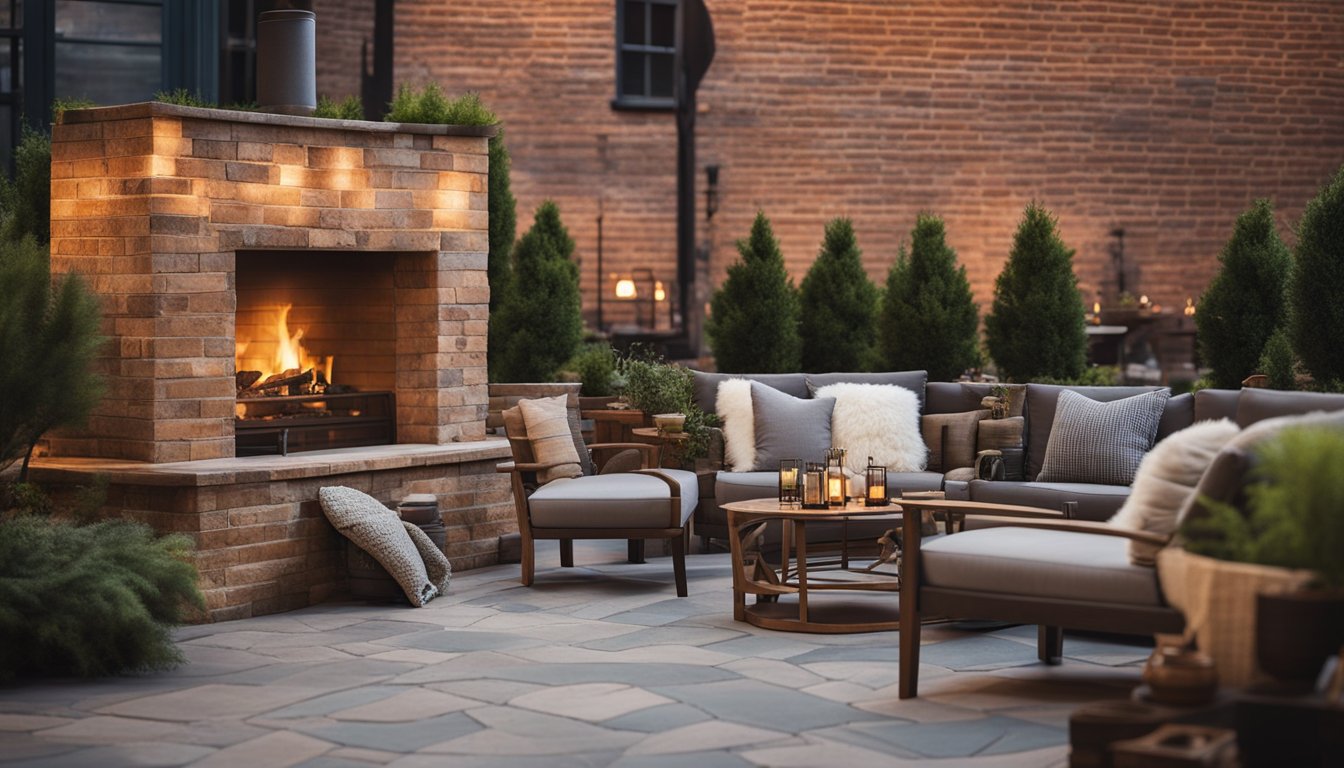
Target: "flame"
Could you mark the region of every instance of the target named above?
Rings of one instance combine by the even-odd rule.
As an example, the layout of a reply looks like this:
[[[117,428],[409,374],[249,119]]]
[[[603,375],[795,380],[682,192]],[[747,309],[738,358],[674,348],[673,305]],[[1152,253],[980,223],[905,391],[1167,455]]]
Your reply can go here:
[[[311,368],[323,376],[328,383],[332,383],[333,357],[316,358],[301,344],[306,329],[299,328],[291,332],[288,323],[288,317],[293,305],[288,304],[276,307],[276,322],[274,327],[275,353],[270,364],[270,370],[262,370],[263,378],[292,369],[306,370]]]

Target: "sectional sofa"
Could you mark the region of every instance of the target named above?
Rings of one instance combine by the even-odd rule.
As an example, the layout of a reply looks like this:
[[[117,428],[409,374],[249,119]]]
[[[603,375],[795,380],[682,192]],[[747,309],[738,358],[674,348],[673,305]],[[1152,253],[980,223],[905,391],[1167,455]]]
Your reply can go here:
[[[887,384],[906,388],[918,397],[923,430],[930,442],[943,448],[932,458],[934,471],[889,472],[888,487],[911,491],[943,490],[949,498],[1060,509],[1068,502],[1076,502],[1075,517],[1101,522],[1110,518],[1129,496],[1130,486],[1095,482],[1044,482],[1040,477],[1061,393],[1068,389],[1095,401],[1110,402],[1161,388],[1148,386],[1070,387],[1029,383],[1012,399],[1016,406],[1009,422],[997,426],[1010,426],[1021,446],[1020,479],[992,480],[972,479],[964,449],[958,459],[951,459],[947,445],[985,445],[971,431],[983,430],[984,421],[970,415],[981,410],[981,399],[990,394],[991,384],[928,381],[923,370],[885,373],[775,374],[728,374],[693,372],[696,403],[707,412],[717,413],[719,384],[731,378],[747,378],[798,398],[808,398],[814,389],[833,383]],[[1260,389],[1225,390],[1209,389],[1169,397],[1163,406],[1155,442],[1200,420],[1228,418],[1241,427],[1275,416],[1344,409],[1344,394],[1289,392]],[[775,494],[776,473],[761,466],[762,471],[733,471],[718,468],[701,472],[700,501],[695,514],[694,530],[703,542],[728,535],[723,504]],[[932,423],[942,423],[941,433],[927,429]],[[1004,430],[996,429],[1000,447]]]

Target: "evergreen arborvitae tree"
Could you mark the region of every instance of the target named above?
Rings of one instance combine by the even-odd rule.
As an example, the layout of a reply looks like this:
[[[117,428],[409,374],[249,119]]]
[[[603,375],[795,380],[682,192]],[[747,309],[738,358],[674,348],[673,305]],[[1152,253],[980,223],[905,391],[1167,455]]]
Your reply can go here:
[[[519,241],[514,251],[513,268],[519,279],[507,293],[492,320],[501,335],[496,370],[498,380],[508,382],[543,382],[553,380],[557,370],[575,354],[582,340],[582,325],[577,267],[571,259],[575,244],[560,219],[559,209],[554,202],[547,200],[537,210],[533,226]]]
[[[946,244],[945,226],[941,218],[921,213],[917,218],[908,255],[903,246],[889,273],[879,323],[879,336],[882,355],[889,370],[926,370],[931,381],[955,380],[967,369],[979,363],[978,336],[979,315],[963,266],[957,266],[955,251]]]
[[[18,241],[0,240],[0,471],[20,458],[24,461],[19,481],[26,481],[27,460],[40,437],[54,427],[83,425],[102,394],[102,379],[91,370],[100,343],[98,302],[77,275],[64,275],[53,288],[47,252],[29,235]]]
[[[1202,361],[1209,366],[1212,387],[1238,389],[1245,378],[1257,372],[1268,340],[1286,321],[1287,308],[1285,291],[1291,268],[1291,254],[1277,234],[1271,202],[1261,198],[1236,220],[1233,234],[1220,255],[1221,268],[1200,299],[1196,315],[1197,339]]]
[[[1307,206],[1298,227],[1298,239],[1290,284],[1290,317],[1292,342],[1301,362],[1318,384],[1331,388],[1344,387],[1344,293],[1344,165],[1333,178]]]
[[[13,180],[0,179],[0,239],[11,242],[16,242],[30,234],[41,246],[50,242],[50,193],[51,141],[47,135],[25,127],[21,141],[15,151],[15,174]]]
[[[488,341],[487,359],[491,380],[497,380],[498,360],[504,354],[503,348],[507,341],[496,321],[495,314],[512,286],[510,255],[516,236],[516,200],[510,189],[510,157],[503,140],[503,129],[489,141],[488,190],[487,202],[489,218],[488,241],[488,281],[490,289]]]
[[[706,329],[719,371],[733,373],[797,372],[800,364],[799,314],[797,293],[785,268],[782,255],[769,223],[763,212],[758,212],[748,239],[737,242],[740,260],[729,267],[725,281],[714,294]]]
[[[1008,260],[996,281],[992,311],[986,318],[986,345],[1003,378],[1008,381],[1025,382],[1041,378],[1073,380],[1081,376],[1086,365],[1086,344],[1085,311],[1072,266],[1073,250],[1065,246],[1058,234],[1056,220],[1045,208],[1033,202],[1027,206],[1016,233]]]
[[[800,285],[800,327],[802,370],[808,372],[848,371],[866,370],[874,367],[879,292],[863,268],[852,223],[848,218],[837,218],[826,225],[822,247],[817,258]]]

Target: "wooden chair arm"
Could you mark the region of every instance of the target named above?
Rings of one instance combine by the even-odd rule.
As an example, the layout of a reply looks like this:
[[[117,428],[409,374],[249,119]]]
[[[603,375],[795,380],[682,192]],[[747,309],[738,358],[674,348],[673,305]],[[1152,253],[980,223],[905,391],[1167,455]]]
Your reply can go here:
[[[1165,546],[1171,541],[1172,536],[1114,526],[1104,522],[1062,519],[1055,520],[1022,518],[1009,523],[1004,523],[1001,517],[984,516],[973,513],[967,513],[966,517],[991,519],[1002,524],[995,527],[1011,527],[1084,533],[1118,537],[1159,546]]]
[[[587,444],[586,447],[591,451],[597,450],[628,449],[636,449],[648,453],[658,450],[659,446],[654,444],[646,443],[628,443],[621,442],[617,443],[599,443]]]
[[[643,474],[658,478],[668,485],[670,496],[670,522],[669,527],[680,527],[680,508],[681,486],[677,480],[659,469],[653,468],[635,470],[636,473]]]
[[[546,469],[571,463],[571,462],[531,463],[522,463],[510,461],[501,463],[496,465],[496,471],[500,473],[523,472],[537,472]]]
[[[893,500],[903,508],[938,511],[982,517],[1002,517],[1052,519],[1065,519],[1063,512],[1043,508],[983,502],[939,499],[912,499],[905,498]]]

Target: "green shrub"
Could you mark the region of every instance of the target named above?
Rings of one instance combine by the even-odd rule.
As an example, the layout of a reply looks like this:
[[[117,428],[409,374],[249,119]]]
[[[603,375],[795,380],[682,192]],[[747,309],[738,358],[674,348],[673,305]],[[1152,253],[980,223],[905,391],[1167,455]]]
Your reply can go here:
[[[204,99],[197,94],[185,88],[178,88],[171,91],[157,91],[154,95],[154,101],[181,106],[204,108],[214,108],[218,105],[213,102]]]
[[[1121,383],[1120,369],[1116,366],[1085,366],[1078,376],[1066,378],[1058,378],[1046,376],[1031,380],[1035,383],[1069,386],[1114,386]]]
[[[955,380],[967,369],[979,364],[978,309],[973,300],[964,267],[957,266],[955,251],[947,245],[944,222],[935,216],[920,213],[913,230],[909,254],[903,246],[889,273],[879,323],[879,336],[882,355],[888,370],[926,370],[931,381]]]
[[[679,449],[681,457],[688,461],[708,455],[710,428],[718,425],[717,417],[704,412],[694,403],[693,378],[691,372],[682,366],[669,364],[661,360],[633,354],[620,360],[618,365],[620,373],[625,380],[623,395],[632,406],[648,414],[681,413],[686,415],[684,430],[688,436],[686,443]]]
[[[560,366],[573,357],[582,339],[582,322],[577,268],[571,258],[575,245],[560,219],[559,209],[554,202],[547,200],[538,208],[533,226],[522,238],[515,249],[513,270],[524,277],[508,293],[492,319],[502,339],[508,340],[497,351],[497,380],[508,382],[543,382],[553,380]]]
[[[1344,295],[1344,165],[1333,178],[1307,206],[1299,224],[1294,267],[1290,281],[1290,333],[1294,349],[1305,368],[1319,384],[1334,388],[1344,384]]]
[[[852,223],[849,219],[837,218],[826,225],[823,243],[817,258],[801,283],[799,294],[801,311],[799,329],[802,369],[808,372],[857,371],[873,369],[877,334],[878,290],[864,270]]]
[[[1086,358],[1085,312],[1072,266],[1073,250],[1066,247],[1058,235],[1056,219],[1043,207],[1033,202],[1027,206],[1016,233],[1009,257],[996,282],[991,312],[986,318],[986,346],[1002,377],[1009,381],[1026,382],[1049,378],[1071,380],[1083,375]]]
[[[585,396],[598,397],[606,397],[616,395],[615,386],[617,366],[617,358],[611,345],[605,342],[594,342],[585,345],[566,367],[576,373],[581,383],[581,394]]]
[[[1209,377],[1217,388],[1237,389],[1245,378],[1257,372],[1268,340],[1286,321],[1286,287],[1291,267],[1291,254],[1276,232],[1271,202],[1261,199],[1237,219],[1233,233],[1220,255],[1220,270],[1201,297],[1196,315],[1197,340],[1202,360],[1210,369]]]
[[[313,117],[348,120],[364,120],[365,118],[362,102],[359,96],[352,95],[339,102],[334,101],[326,96],[320,96]]]
[[[15,172],[13,180],[0,178],[0,240],[15,242],[29,235],[43,246],[50,241],[50,190],[51,142],[49,136],[24,126],[20,142],[14,152]]]
[[[182,534],[156,538],[149,526],[125,521],[108,521],[82,526],[31,515],[22,515],[0,522],[0,638],[0,679],[44,675],[72,675],[89,676],[163,669],[179,664],[182,659],[170,636],[169,627],[181,623],[188,608],[204,610],[204,601],[196,585],[197,571],[189,561],[191,540]]]
[[[1256,447],[1252,483],[1247,490],[1249,516],[1229,505],[1213,504],[1208,517],[1191,519],[1181,527],[1188,551],[1218,559],[1315,570],[1324,584],[1334,588],[1344,587],[1344,514],[1344,474],[1337,469],[1344,460],[1344,429],[1304,426],[1287,429]]]
[[[394,96],[384,120],[389,122],[458,125],[495,125],[499,120],[492,111],[485,107],[477,93],[469,92],[449,101],[438,84],[430,82],[418,90],[403,84]]]
[[[1280,390],[1296,390],[1296,360],[1285,328],[1279,327],[1265,344],[1258,369],[1267,376],[1270,388]]]
[[[488,363],[492,381],[498,378],[498,365],[496,361],[503,353],[503,349],[509,342],[508,338],[500,333],[500,328],[493,316],[512,286],[510,255],[516,236],[516,201],[510,187],[510,157],[504,142],[504,133],[502,129],[488,142],[488,255],[487,268],[490,291],[490,306],[491,318],[488,331]]]
[[[20,481],[26,479],[27,459],[39,438],[51,428],[83,424],[102,394],[102,379],[91,370],[100,343],[98,303],[76,274],[63,275],[53,289],[46,250],[28,236],[18,242],[0,240],[0,471],[20,458],[25,459]]]
[[[797,372],[800,366],[799,310],[797,293],[784,265],[783,257],[768,220],[762,212],[758,212],[748,238],[738,242],[739,260],[728,267],[726,279],[713,296],[706,331],[719,371],[734,373]]]
[[[61,124],[64,120],[65,112],[72,110],[77,110],[97,107],[98,105],[91,100],[83,98],[59,98],[52,101],[51,112],[52,124]]]

